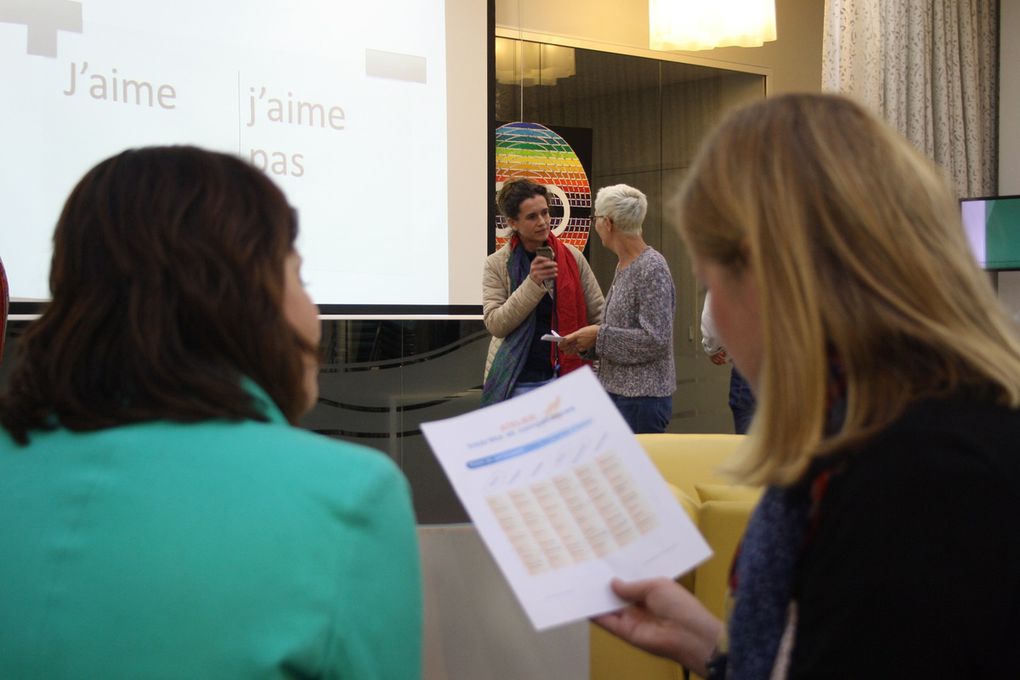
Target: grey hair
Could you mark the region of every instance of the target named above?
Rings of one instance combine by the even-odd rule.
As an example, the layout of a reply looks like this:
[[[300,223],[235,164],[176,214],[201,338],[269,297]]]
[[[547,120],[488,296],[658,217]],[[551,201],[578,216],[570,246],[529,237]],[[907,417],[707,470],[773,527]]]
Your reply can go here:
[[[609,218],[620,231],[626,234],[640,234],[642,230],[642,224],[647,213],[647,199],[644,193],[637,189],[625,184],[617,184],[599,189],[595,202],[595,214]]]

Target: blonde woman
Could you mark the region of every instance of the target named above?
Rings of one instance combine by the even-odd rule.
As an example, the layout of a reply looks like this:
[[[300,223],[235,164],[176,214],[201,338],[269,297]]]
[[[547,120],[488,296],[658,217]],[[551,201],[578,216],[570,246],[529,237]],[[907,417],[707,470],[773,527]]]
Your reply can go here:
[[[1020,536],[1015,523],[1020,488],[1020,348],[1014,328],[968,249],[955,202],[939,171],[896,134],[856,104],[832,95],[790,95],[755,104],[730,116],[708,141],[689,173],[680,200],[680,224],[700,279],[712,293],[711,309],[721,340],[760,398],[748,445],[733,467],[739,480],[768,487],[748,526],[735,566],[733,608],[727,629],[674,581],[613,582],[613,589],[632,606],[597,619],[605,628],[647,650],[665,655],[708,677],[1020,677],[1020,658],[1013,649],[1020,632]]]

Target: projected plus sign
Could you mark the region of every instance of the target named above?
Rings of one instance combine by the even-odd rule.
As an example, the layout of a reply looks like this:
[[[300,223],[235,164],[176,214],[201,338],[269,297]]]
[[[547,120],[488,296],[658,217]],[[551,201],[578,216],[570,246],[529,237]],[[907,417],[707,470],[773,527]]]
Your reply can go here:
[[[64,31],[82,33],[82,3],[68,0],[0,0],[0,23],[24,24],[27,28],[27,54],[50,57],[57,57],[57,31]]]

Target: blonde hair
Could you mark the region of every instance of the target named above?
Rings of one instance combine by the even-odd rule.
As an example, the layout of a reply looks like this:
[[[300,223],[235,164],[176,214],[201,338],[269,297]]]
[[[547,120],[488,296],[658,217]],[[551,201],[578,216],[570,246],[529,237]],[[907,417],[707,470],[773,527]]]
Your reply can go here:
[[[734,473],[746,482],[788,485],[801,478],[814,457],[853,446],[891,424],[912,401],[962,388],[976,390],[1012,407],[1020,406],[1020,343],[986,276],[971,255],[959,218],[959,208],[940,171],[896,133],[850,100],[833,95],[801,94],[773,98],[734,112],[707,140],[690,171],[679,198],[681,232],[695,257],[721,265],[734,276],[751,275],[757,288],[762,320],[762,361],[756,385],[759,403],[749,443],[735,463]],[[830,367],[833,356],[843,366],[847,385],[847,416],[836,432],[825,432]]]

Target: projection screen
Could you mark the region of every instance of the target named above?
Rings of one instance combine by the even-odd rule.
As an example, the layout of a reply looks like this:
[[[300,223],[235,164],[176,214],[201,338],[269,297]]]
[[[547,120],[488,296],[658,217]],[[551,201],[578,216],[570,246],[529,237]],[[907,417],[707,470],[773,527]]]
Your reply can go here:
[[[185,143],[235,153],[264,169],[281,186],[300,215],[303,276],[322,313],[462,314],[480,311],[480,279],[491,215],[491,1],[467,0],[223,0],[80,0],[10,0],[0,3],[0,71],[8,105],[0,109],[5,141],[0,170],[0,253],[7,270],[15,310],[26,311],[47,299],[52,230],[68,192],[85,171],[100,160],[129,147]]]

